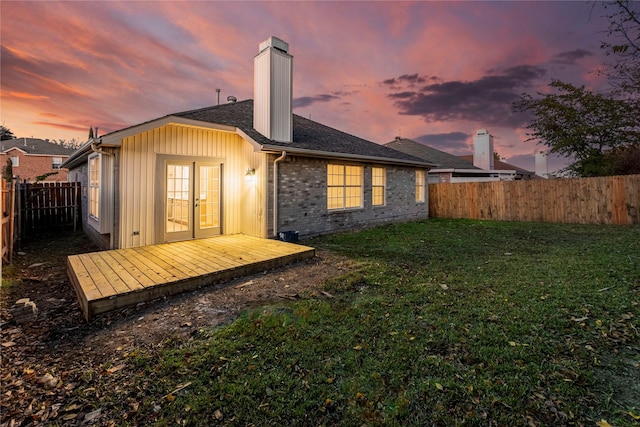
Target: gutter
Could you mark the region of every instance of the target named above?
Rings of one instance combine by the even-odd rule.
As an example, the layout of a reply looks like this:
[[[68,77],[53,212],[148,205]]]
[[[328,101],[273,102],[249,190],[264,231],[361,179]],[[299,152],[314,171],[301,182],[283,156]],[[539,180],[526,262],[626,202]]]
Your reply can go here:
[[[287,151],[282,151],[280,156],[274,160],[273,171],[273,184],[274,188],[273,195],[273,236],[277,238],[278,236],[278,163],[284,160],[287,155]]]
[[[359,161],[364,161],[375,162],[383,164],[391,164],[417,167],[430,168],[436,167],[438,165],[416,159],[416,161],[364,155],[323,151],[291,147],[287,149],[287,153],[301,156],[310,157],[317,157],[331,159],[340,159],[344,160],[349,159]],[[283,152],[281,146],[263,144],[261,147],[261,151],[266,152],[275,152],[273,153]]]

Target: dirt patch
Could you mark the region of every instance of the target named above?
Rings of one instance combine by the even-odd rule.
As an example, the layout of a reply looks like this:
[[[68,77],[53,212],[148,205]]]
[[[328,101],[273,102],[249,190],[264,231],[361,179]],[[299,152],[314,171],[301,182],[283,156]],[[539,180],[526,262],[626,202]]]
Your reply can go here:
[[[314,296],[327,297],[320,288],[326,280],[348,272],[354,266],[349,260],[325,251],[317,251],[314,258],[291,265],[216,284],[176,296],[159,299],[97,316],[90,324],[86,322],[66,273],[66,256],[96,250],[84,236],[77,233],[72,236],[47,236],[47,240],[25,244],[11,266],[3,266],[3,276],[10,279],[11,284],[2,288],[0,316],[0,340],[2,355],[0,372],[2,425],[41,425],[54,421],[70,425],[96,422],[105,416],[92,418],[91,408],[78,401],[74,389],[87,372],[108,372],[125,356],[140,347],[152,351],[166,341],[188,339],[202,327],[213,327],[232,321],[242,311],[256,306]],[[13,321],[10,309],[17,299],[28,298],[36,304],[39,314],[34,321],[18,325]]]

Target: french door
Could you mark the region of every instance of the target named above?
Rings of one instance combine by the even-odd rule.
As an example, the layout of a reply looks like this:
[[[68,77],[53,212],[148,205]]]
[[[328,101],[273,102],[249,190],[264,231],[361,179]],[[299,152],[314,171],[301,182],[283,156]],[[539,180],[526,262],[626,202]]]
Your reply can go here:
[[[221,164],[193,161],[166,161],[165,166],[164,229],[164,241],[176,241],[208,237],[220,234],[221,228]]]

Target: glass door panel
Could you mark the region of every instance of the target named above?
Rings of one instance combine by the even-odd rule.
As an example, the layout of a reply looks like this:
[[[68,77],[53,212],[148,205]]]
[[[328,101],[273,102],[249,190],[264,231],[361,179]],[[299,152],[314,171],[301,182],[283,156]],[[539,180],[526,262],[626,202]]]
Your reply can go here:
[[[193,215],[192,206],[192,165],[188,164],[180,164],[168,163],[166,166],[166,195],[165,218],[165,240],[180,240],[192,237],[192,219]]]
[[[196,204],[197,218],[196,237],[204,237],[220,233],[220,165],[196,163],[197,172],[198,176],[197,180],[198,186],[196,193],[198,197]]]

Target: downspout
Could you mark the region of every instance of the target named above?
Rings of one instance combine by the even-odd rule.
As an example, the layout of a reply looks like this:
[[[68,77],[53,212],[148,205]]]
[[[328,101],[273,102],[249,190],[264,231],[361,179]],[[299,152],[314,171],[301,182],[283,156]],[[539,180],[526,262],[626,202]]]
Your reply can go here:
[[[114,158],[114,162],[115,164],[115,154],[103,151],[102,149],[99,149],[97,145],[103,141],[94,141],[90,145],[90,147],[94,153],[96,153],[112,157]],[[110,243],[110,249],[114,249],[114,243],[115,239],[114,232],[113,215],[115,215],[115,210],[113,205],[111,208],[112,217],[110,218],[111,222]],[[115,196],[114,181],[114,175],[113,170],[110,174],[110,188]],[[115,206],[115,197],[112,197],[111,201]],[[115,166],[113,163],[112,166]]]
[[[282,155],[274,160],[273,173],[273,184],[274,188],[273,195],[273,236],[277,238],[278,236],[278,163],[284,160],[287,155],[286,151],[282,151]]]

